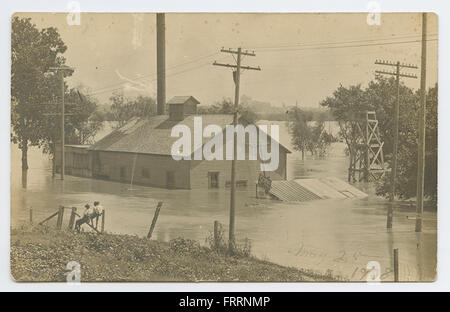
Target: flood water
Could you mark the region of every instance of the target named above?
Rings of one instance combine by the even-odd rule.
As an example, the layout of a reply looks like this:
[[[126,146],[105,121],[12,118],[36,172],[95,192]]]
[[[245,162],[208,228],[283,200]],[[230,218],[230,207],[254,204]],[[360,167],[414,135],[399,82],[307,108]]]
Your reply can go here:
[[[266,199],[255,199],[255,188],[251,185],[246,189],[237,189],[236,236],[238,240],[249,239],[252,246],[252,255],[284,265],[308,269],[324,273],[328,272],[355,281],[366,281],[368,261],[377,261],[380,265],[381,281],[393,281],[393,248],[399,248],[399,275],[401,281],[431,281],[435,279],[437,244],[437,214],[433,211],[424,211],[423,233],[415,233],[415,208],[402,205],[395,206],[392,231],[386,231],[386,216],[388,201],[374,195],[372,184],[356,186],[371,194],[365,199],[322,200],[300,203],[287,203]],[[38,149],[32,148],[29,156],[28,188],[24,191],[20,185],[20,152],[15,145],[11,145],[11,223],[13,227],[28,221],[29,207],[33,207],[33,219],[38,222],[57,210],[58,205],[77,207],[80,212],[84,204],[98,199],[106,210],[105,231],[143,236],[147,234],[158,200],[164,203],[152,238],[165,241],[178,237],[194,239],[203,243],[212,230],[214,220],[219,220],[227,230],[229,207],[229,189],[207,190],[169,190],[67,176],[63,182],[57,177],[52,179],[50,161]],[[288,156],[288,178],[333,176],[346,180],[348,162],[343,143],[334,143],[329,156],[323,159],[314,159],[309,156],[303,161],[298,152]],[[281,143],[290,147],[285,126],[279,122]]]

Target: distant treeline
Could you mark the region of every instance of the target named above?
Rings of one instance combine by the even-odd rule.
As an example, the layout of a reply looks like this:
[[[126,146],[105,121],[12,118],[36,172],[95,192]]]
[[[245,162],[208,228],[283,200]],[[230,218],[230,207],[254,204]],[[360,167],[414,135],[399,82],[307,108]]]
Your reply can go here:
[[[256,114],[259,120],[285,121],[289,121],[288,113],[296,108],[287,108],[286,111],[280,112],[273,112],[269,113],[257,112]],[[320,110],[314,109],[302,108],[302,111],[307,113],[311,115],[311,121],[331,121],[335,120],[332,114],[329,110]]]

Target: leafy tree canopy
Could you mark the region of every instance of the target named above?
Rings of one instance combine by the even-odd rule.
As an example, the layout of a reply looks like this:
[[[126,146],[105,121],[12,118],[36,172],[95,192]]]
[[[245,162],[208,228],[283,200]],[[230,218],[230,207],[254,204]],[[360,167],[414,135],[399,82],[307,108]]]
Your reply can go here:
[[[122,92],[115,92],[110,98],[110,103],[111,103],[108,115],[108,120],[115,121],[117,122],[117,126],[120,127],[124,125],[127,121],[134,117],[146,117],[151,116],[156,114],[156,102],[154,98],[139,95],[139,96],[133,99],[128,98],[124,96]]]
[[[202,114],[234,114],[234,103],[230,98],[225,98],[220,101],[213,104],[213,105],[205,107],[199,107],[198,113]],[[253,124],[258,120],[257,115],[254,111],[244,104],[240,104],[238,108],[239,118],[238,122],[244,125]]]
[[[348,148],[351,153],[358,133],[351,122],[367,111],[375,111],[377,116],[381,138],[384,143],[383,148],[388,163],[392,160],[394,121],[394,110],[397,94],[396,79],[377,76],[365,89],[360,85],[345,87],[341,85],[331,95],[321,102],[321,105],[330,109],[341,128],[340,134],[345,139]],[[403,198],[410,198],[416,195],[418,122],[419,114],[419,91],[415,91],[401,83],[399,90],[400,97],[398,169],[398,176],[396,188],[397,195]],[[436,199],[437,193],[437,85],[427,92],[426,152],[425,179],[425,193],[432,199]],[[390,179],[388,174],[380,184],[377,189],[379,195],[388,195]]]

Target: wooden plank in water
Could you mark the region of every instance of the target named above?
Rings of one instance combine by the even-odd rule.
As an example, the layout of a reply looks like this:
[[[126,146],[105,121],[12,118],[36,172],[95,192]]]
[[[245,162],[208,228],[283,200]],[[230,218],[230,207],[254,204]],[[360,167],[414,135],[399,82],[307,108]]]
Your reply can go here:
[[[346,196],[329,185],[324,183],[317,179],[296,179],[295,182],[312,192],[314,193],[322,199],[344,199],[348,197]]]
[[[325,178],[321,178],[320,181],[332,187],[338,191],[349,197],[351,193],[353,196],[351,197],[356,197],[361,198],[369,196],[355,187],[335,177],[327,177]]]
[[[303,202],[312,200],[321,199],[320,197],[301,186],[294,181],[273,181],[270,193],[277,198],[284,201],[298,201]]]
[[[358,198],[365,197],[368,195],[363,192],[343,181],[334,177],[327,177],[329,178],[313,179],[299,179],[288,181],[273,181],[270,192],[273,196],[283,201],[293,201],[302,202],[320,199],[335,199]]]

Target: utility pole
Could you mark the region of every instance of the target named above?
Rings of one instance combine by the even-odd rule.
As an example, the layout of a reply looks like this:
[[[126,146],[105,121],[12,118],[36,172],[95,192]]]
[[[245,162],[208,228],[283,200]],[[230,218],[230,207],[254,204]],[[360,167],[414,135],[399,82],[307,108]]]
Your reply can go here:
[[[64,104],[65,96],[64,79],[64,75],[63,70],[59,70],[60,77],[61,83],[61,170],[61,180],[64,180],[65,168],[65,114],[65,102]]]
[[[49,103],[44,103],[41,105],[46,105],[53,106],[52,108],[53,110],[57,110],[56,107],[57,106],[61,104],[55,102],[51,102]],[[52,178],[56,177],[55,176],[55,155],[53,155],[52,166]],[[58,113],[45,113],[42,115],[49,116],[59,116],[62,114]],[[67,105],[76,105],[76,103],[68,102],[70,103],[68,103],[64,101],[64,106]],[[74,113],[64,113],[64,116],[75,115]],[[55,143],[52,144],[55,145]]]
[[[376,60],[375,64],[380,65],[395,67],[395,72],[390,72],[377,70],[376,73],[381,74],[391,75],[396,77],[396,100],[394,108],[394,140],[392,158],[391,177],[391,187],[390,191],[389,200],[390,204],[388,209],[387,226],[388,229],[392,228],[393,208],[393,204],[395,196],[395,185],[397,177],[397,165],[398,143],[399,121],[400,92],[400,77],[411,78],[417,78],[416,75],[402,73],[400,72],[401,68],[410,68],[417,69],[417,66],[409,64],[405,64],[398,62],[392,62]]]
[[[227,50],[222,47],[221,52],[226,53],[237,54],[236,65],[217,63],[216,61],[212,64],[215,66],[221,66],[231,68],[233,68],[233,77],[235,84],[235,98],[233,112],[233,126],[236,127],[238,120],[239,91],[240,85],[240,75],[242,69],[251,70],[261,70],[260,67],[242,66],[241,63],[241,59],[242,55],[249,56],[255,56],[254,52],[242,51],[240,46],[237,51],[230,49]],[[229,231],[229,250],[230,254],[234,254],[235,238],[234,232],[235,226],[235,203],[236,181],[236,169],[237,147],[237,134],[238,133],[234,132],[233,143],[233,156],[231,170],[231,189],[230,208]]]
[[[422,231],[423,202],[424,188],[425,153],[426,117],[426,54],[427,44],[426,46],[427,38],[427,14],[422,12],[422,41],[421,45],[422,49],[421,54],[421,69],[420,92],[420,99],[421,105],[420,109],[419,126],[418,166],[417,183],[416,223],[415,230],[417,233]]]
[[[64,180],[65,168],[65,107],[64,98],[65,94],[64,75],[64,71],[71,71],[74,69],[70,67],[63,65],[64,66],[50,68],[50,70],[58,71],[56,72],[60,75],[61,91],[61,167],[60,171],[61,175],[61,180]]]
[[[162,116],[165,112],[166,98],[166,85],[165,70],[166,72],[165,63],[165,13],[157,13],[156,17],[157,35],[156,33],[157,41],[157,102],[157,114]]]

